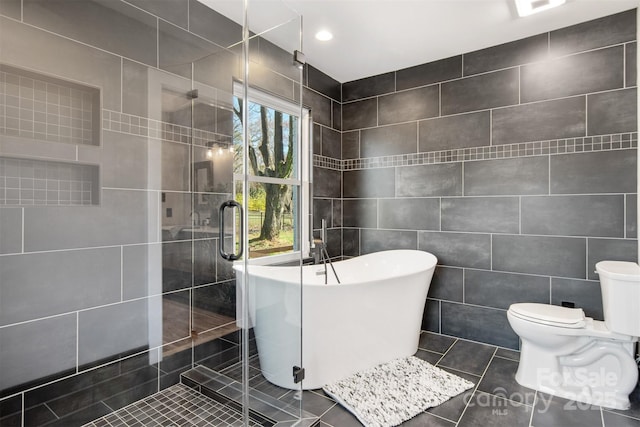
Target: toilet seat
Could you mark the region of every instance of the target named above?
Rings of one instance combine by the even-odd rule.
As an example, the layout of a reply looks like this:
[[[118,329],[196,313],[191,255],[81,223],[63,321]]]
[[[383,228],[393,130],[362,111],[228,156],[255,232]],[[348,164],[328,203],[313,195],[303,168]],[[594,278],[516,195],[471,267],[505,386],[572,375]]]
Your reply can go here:
[[[573,329],[584,328],[586,324],[585,315],[582,309],[576,309],[553,305],[536,303],[517,303],[510,306],[509,311],[514,316],[532,322],[556,327]]]

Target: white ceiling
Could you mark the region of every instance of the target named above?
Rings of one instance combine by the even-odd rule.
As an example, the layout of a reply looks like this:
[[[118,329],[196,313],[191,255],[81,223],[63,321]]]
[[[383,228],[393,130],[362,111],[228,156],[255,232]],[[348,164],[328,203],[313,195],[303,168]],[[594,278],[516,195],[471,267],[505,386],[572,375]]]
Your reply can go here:
[[[512,0],[249,0],[249,25],[254,32],[265,32],[264,37],[290,51],[299,47],[297,13],[303,17],[303,50],[309,63],[340,82],[350,81],[429,62],[527,37],[637,7],[640,0],[568,0],[565,5],[524,18],[518,18]],[[238,22],[242,22],[241,2],[225,0],[199,0]],[[329,29],[334,35],[333,41],[325,42],[315,41],[314,34],[321,29]]]

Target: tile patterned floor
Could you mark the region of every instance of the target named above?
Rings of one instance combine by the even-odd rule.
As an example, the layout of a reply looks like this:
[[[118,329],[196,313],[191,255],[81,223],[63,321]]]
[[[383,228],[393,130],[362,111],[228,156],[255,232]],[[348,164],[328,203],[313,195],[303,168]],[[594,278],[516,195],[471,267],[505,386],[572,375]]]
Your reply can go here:
[[[626,411],[617,411],[582,404],[555,397],[523,387],[515,382],[515,374],[518,364],[519,352],[431,333],[422,332],[417,356],[439,367],[476,383],[474,388],[403,423],[402,427],[462,427],[481,426],[516,427],[640,427],[640,386],[631,394],[632,408]],[[223,419],[229,409],[220,408],[218,402],[213,401],[211,420],[202,415],[202,403],[211,401],[195,391],[189,391],[183,384],[169,388],[181,399],[180,393],[195,397],[192,405],[184,403],[177,405],[185,409],[183,421],[175,421],[160,407],[165,403],[155,395],[146,400],[160,418],[155,424],[143,417],[149,413],[136,406],[139,402],[92,423],[88,427],[163,425],[161,426],[213,426],[242,425]],[[302,425],[326,427],[361,427],[356,418],[320,390],[303,391],[302,408],[307,419]],[[260,373],[258,358],[254,355],[250,360],[252,377],[249,382],[257,397],[254,409],[272,420],[280,415],[273,412],[273,406],[297,409],[299,404],[299,395],[290,390],[283,389],[268,383]],[[183,376],[183,381],[199,391],[230,397],[238,393],[231,385],[239,376],[238,366],[224,366],[217,372],[205,367],[199,367]],[[276,420],[275,426],[291,426],[296,423]],[[169,407],[168,412],[176,417],[183,413]]]

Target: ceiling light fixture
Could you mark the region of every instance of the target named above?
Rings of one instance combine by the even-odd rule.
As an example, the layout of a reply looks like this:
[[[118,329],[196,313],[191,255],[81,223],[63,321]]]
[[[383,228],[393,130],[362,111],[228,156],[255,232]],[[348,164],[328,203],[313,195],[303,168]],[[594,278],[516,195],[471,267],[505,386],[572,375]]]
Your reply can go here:
[[[516,5],[519,16],[523,17],[546,10],[559,6],[565,3],[566,0],[515,0]]]
[[[315,34],[315,38],[320,41],[328,41],[332,39],[333,38],[333,34],[330,31],[326,30],[320,30]]]

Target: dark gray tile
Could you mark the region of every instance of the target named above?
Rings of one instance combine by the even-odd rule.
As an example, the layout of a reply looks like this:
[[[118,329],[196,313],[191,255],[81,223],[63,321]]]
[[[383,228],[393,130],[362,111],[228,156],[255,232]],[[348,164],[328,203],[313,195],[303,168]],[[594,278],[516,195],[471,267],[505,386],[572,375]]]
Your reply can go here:
[[[0,37],[0,49],[5,63],[10,63],[18,67],[25,68],[48,75],[64,76],[77,82],[103,88],[102,95],[103,108],[119,111],[120,107],[121,58],[103,51],[52,34],[5,18],[0,18],[0,28],[2,28],[2,37]],[[69,9],[70,3],[62,1],[50,3],[64,3]],[[46,3],[48,8],[49,2],[38,2],[40,6]]]
[[[474,233],[474,234],[443,232],[418,232],[418,249],[433,253],[438,259],[438,265],[490,269],[491,257],[491,235]]]
[[[17,20],[21,20],[21,16],[22,12],[21,7],[21,0],[0,0],[0,14],[10,17]]]
[[[545,277],[478,270],[465,270],[465,295],[464,303],[504,309],[508,309],[511,304],[523,302],[549,303],[550,282],[549,278]]]
[[[386,156],[415,153],[417,150],[417,137],[418,125],[414,122],[402,124],[385,126],[362,130],[360,133],[360,157],[366,158],[371,157]]]
[[[436,333],[440,333],[440,301],[427,298],[426,302],[422,322],[421,329],[427,331],[435,332]]]
[[[342,208],[343,210],[342,204],[342,200],[339,200],[336,199],[332,200],[332,221],[333,219],[332,226],[335,227],[341,227],[343,226],[343,222],[342,217],[343,219]]]
[[[509,400],[482,392],[475,392],[462,418],[458,424],[459,427],[482,426],[506,427],[521,426],[527,426],[530,420],[532,407],[514,402]]]
[[[0,400],[0,422],[4,427],[5,423],[8,427],[22,427],[22,395],[15,395],[15,396]]]
[[[490,112],[486,111],[425,120],[419,122],[419,152],[425,152],[436,151],[470,147],[490,145],[490,124],[491,118]]]
[[[484,49],[464,54],[464,76],[474,74],[511,67],[517,65],[525,64],[542,60],[546,58],[548,54],[548,34],[542,34]]]
[[[636,193],[637,160],[636,149],[622,150],[556,155],[550,157],[550,188],[551,194]]]
[[[373,169],[350,170],[343,172],[343,198],[366,197],[391,197],[395,196],[395,168],[377,168]]]
[[[463,302],[464,289],[463,274],[463,269],[457,268],[438,266],[435,271],[430,284],[428,296],[434,299],[446,300],[450,301]]]
[[[250,85],[264,91],[269,92],[290,101],[294,101],[298,96],[299,92],[297,91],[298,85],[294,84],[294,81],[261,63],[250,61]],[[315,121],[329,127],[330,123],[330,117],[326,117],[328,112],[318,108],[315,112]],[[310,92],[315,94],[317,98],[323,98],[328,101],[324,103],[326,107],[330,106],[328,99],[321,95]],[[305,99],[308,100],[307,94]],[[204,71],[206,74],[206,67]]]
[[[342,229],[342,255],[346,257],[351,257],[360,255],[360,229]]]
[[[348,227],[377,228],[377,200],[373,199],[355,199],[353,200],[343,200],[343,226]]]
[[[517,349],[519,345],[519,338],[513,331],[509,325],[506,314],[506,311],[497,309],[482,307],[443,301],[441,303],[441,332],[446,335],[457,336],[466,339],[482,342],[513,349]]]
[[[180,48],[180,44],[192,43],[189,48],[194,50],[191,54],[197,53],[199,49],[210,52],[203,57],[197,58],[193,64],[193,76],[195,88],[204,91],[205,87],[197,84],[200,83],[222,90],[223,93],[218,92],[217,106],[222,105],[226,109],[221,112],[231,115],[230,106],[232,103],[230,95],[233,91],[232,86],[234,79],[238,79],[241,72],[240,63],[240,56],[224,49],[215,48],[211,49],[212,44],[206,43],[200,43],[200,48],[194,45],[199,43],[191,40],[183,41],[174,41],[171,41]],[[284,89],[281,91],[273,90],[274,93],[289,97],[291,100],[291,82],[283,77],[283,83]],[[164,63],[169,66],[181,69],[183,68],[170,59]],[[233,132],[226,131],[227,136]]]
[[[148,79],[150,71],[149,67],[123,58],[122,71],[122,111],[125,113],[135,115],[142,117],[149,117],[149,107],[148,103],[149,95]]]
[[[455,423],[436,416],[430,414],[426,412],[417,415],[409,420],[405,421],[401,426],[408,427],[454,427]]]
[[[68,251],[58,251],[0,257],[0,275],[3,279],[0,288],[3,296],[0,302],[0,325],[4,325],[56,315],[100,305],[112,303],[120,300],[120,248],[106,248]],[[54,290],[46,298],[42,298],[43,283]]]
[[[80,312],[78,322],[78,364],[87,364],[122,353],[143,347],[153,347],[161,344],[157,338],[161,335],[162,319],[152,317],[154,313],[161,313],[162,297],[151,297],[107,306]],[[155,331],[158,335],[150,337],[150,331]]]
[[[337,101],[341,101],[341,84],[336,80],[309,64],[306,64],[307,78],[306,86],[331,98]]]
[[[259,36],[258,41],[259,52],[250,54],[251,61],[260,63],[276,73],[286,77],[291,80],[298,83],[302,83],[300,69],[293,65],[293,46],[290,50],[284,49],[268,40],[269,37],[265,37]],[[288,30],[282,29],[289,32],[289,34],[294,35],[299,31],[298,23],[289,26]]]
[[[587,111],[588,135],[597,135],[614,133],[633,132],[637,131],[637,102],[636,88],[628,89],[589,95],[587,98]]]
[[[0,342],[4,345],[0,346],[0,370],[4,373],[0,377],[0,390],[59,373],[67,370],[76,368],[76,313],[11,326],[4,328],[0,328]]]
[[[534,405],[536,391],[522,386],[516,382],[515,377],[519,362],[498,357],[494,357],[489,365],[487,370],[478,386],[478,390],[497,396],[505,398],[514,402],[532,406]]]
[[[342,154],[341,137],[340,133],[334,130],[329,128],[323,127],[321,130],[321,145],[322,149],[320,153],[324,156],[333,158],[337,159],[341,159]]]
[[[314,167],[313,174],[313,193],[315,197],[323,197],[338,198],[342,197],[342,190],[341,186],[342,178],[342,173],[337,170],[318,167]]]
[[[626,216],[625,237],[628,238],[637,238],[637,194],[627,194],[625,201]]]
[[[324,426],[330,426],[334,427],[338,426],[343,427],[361,427],[362,425],[357,418],[341,406],[337,404],[324,414],[322,416],[320,419]]]
[[[382,199],[378,201],[379,228],[394,229],[429,230],[439,230],[440,226],[440,200],[436,198],[396,198],[392,199]]]
[[[461,417],[473,395],[475,388],[474,387],[452,398],[437,406],[430,408],[426,412],[440,417],[453,422],[457,422]],[[442,368],[447,372],[463,378],[473,383],[477,386],[480,380],[479,376],[449,368]]]
[[[462,163],[448,163],[446,164],[422,165],[416,166],[398,167],[396,175],[396,188],[395,192],[397,197],[419,197],[442,196],[458,196],[462,195]]]
[[[419,348],[433,352],[438,353],[441,355],[447,352],[447,351],[457,340],[454,338],[428,332],[422,332],[420,336]]]
[[[453,114],[519,104],[519,70],[514,68],[488,73],[477,76],[464,78],[441,84],[441,101],[442,115]]]
[[[598,261],[609,260],[638,262],[638,242],[634,239],[605,239],[589,238],[587,242],[587,250],[588,254],[587,267],[588,279],[593,280],[599,280],[598,276],[595,272],[595,265]]]
[[[525,195],[548,194],[549,188],[549,162],[547,157],[526,157],[522,158],[505,159],[469,162],[465,162],[464,173],[464,186],[465,196],[496,195]]]
[[[5,208],[0,208],[0,254],[18,253],[22,252],[22,208]]]
[[[346,102],[378,95],[386,94],[395,91],[395,72],[391,72],[344,83],[342,84],[342,101]]]
[[[533,141],[541,141],[559,138],[567,138],[584,136],[586,129],[586,113],[584,96],[574,97],[503,108],[494,110],[492,116],[492,145],[519,143]]]
[[[573,278],[585,278],[586,270],[586,238],[558,237],[519,236],[507,235],[493,235],[492,249],[493,269],[501,271],[535,274]]]
[[[323,95],[303,87],[303,104],[311,109],[314,122],[321,124],[325,126],[331,127],[332,123],[332,104],[331,99]],[[353,113],[357,115],[357,112]]]
[[[519,233],[519,201],[517,197],[466,197],[462,198],[442,198],[442,231],[467,231],[497,233]]]
[[[162,292],[168,292],[186,288],[192,286],[194,261],[192,240],[185,240],[176,242],[166,242],[162,243]]]
[[[621,88],[624,86],[624,46],[618,46],[610,48],[598,50],[523,66],[521,70],[521,103],[544,100]],[[583,72],[588,69],[589,73]]]
[[[404,122],[439,116],[440,94],[438,85],[434,85],[405,91],[379,97],[378,99],[379,107],[379,121],[380,125]]]
[[[192,319],[192,328],[198,332],[202,332],[208,329],[222,326],[231,319],[235,318],[236,310],[236,304],[235,283],[219,283],[211,285],[202,286],[192,290],[192,312],[210,315],[213,319],[218,318],[219,320],[209,319],[203,322],[199,319]],[[185,330],[186,337],[189,335],[189,331]]]
[[[549,34],[550,50],[552,55],[556,56],[598,48],[635,40],[636,36],[636,17],[635,10],[630,10],[579,24],[554,31]]]
[[[48,30],[64,36],[138,61],[152,66],[156,66],[156,50],[157,19],[151,15],[123,2],[112,2],[106,3],[95,1],[89,1],[78,3],[72,3],[62,0],[43,1],[39,0],[24,0],[23,5],[23,16],[25,22]]]
[[[342,105],[342,130],[345,131],[376,126],[378,123],[377,115],[378,103],[377,98],[373,98],[360,101],[346,103]]]
[[[313,205],[313,228],[317,229],[321,228],[321,219],[325,219],[330,227],[333,222],[332,215],[332,203],[331,199],[322,199],[314,198]]]
[[[604,427],[640,427],[640,419],[632,418],[628,417],[624,415],[619,415],[615,413],[607,411],[603,411],[602,414],[604,423]]]
[[[631,87],[636,86],[637,82],[637,42],[625,44],[625,87]]]
[[[558,426],[569,427],[602,427],[602,417],[600,408],[580,403],[543,393],[538,393],[531,423],[537,427],[554,427]]]
[[[576,196],[545,196],[523,197],[521,206],[522,212],[522,234],[607,237],[624,237],[625,218],[624,195],[578,195]]]
[[[199,35],[223,47],[228,47],[242,40],[242,26],[236,23],[202,3],[196,0],[189,0],[189,30],[194,33]]]
[[[369,253],[386,250],[397,249],[417,249],[417,233],[413,231],[400,231],[378,230],[362,229],[360,238],[361,243],[361,254]]]
[[[162,270],[159,268],[150,268],[150,266],[157,266],[162,264],[162,244],[156,243],[157,244],[124,246],[122,249],[122,293],[125,300],[130,299],[139,298],[162,293]]]
[[[181,27],[188,28],[188,22],[189,0],[168,1],[146,0],[130,0],[129,2],[145,10],[150,13]]]
[[[439,367],[446,367],[476,375],[481,376],[489,364],[496,349],[492,346],[463,340],[457,340],[448,350],[438,364]]]
[[[396,89],[398,91],[427,85],[439,82],[458,78],[462,76],[462,55],[456,56],[400,70],[396,72]]]
[[[599,320],[604,320],[600,283],[596,281],[590,281],[570,279],[551,278],[551,304],[560,305],[564,302],[574,303],[576,308],[582,308],[587,316]]]
[[[360,131],[351,131],[342,133],[342,159],[355,159],[360,157]]]
[[[520,352],[515,350],[511,350],[502,348],[498,348],[495,355],[496,357],[500,357],[518,362],[520,358]]]
[[[332,122],[331,127],[337,130],[341,131],[343,130],[342,121],[343,111],[341,102],[333,101],[331,103]]]

